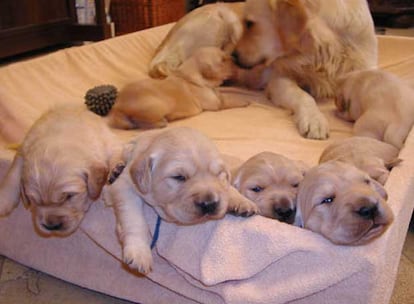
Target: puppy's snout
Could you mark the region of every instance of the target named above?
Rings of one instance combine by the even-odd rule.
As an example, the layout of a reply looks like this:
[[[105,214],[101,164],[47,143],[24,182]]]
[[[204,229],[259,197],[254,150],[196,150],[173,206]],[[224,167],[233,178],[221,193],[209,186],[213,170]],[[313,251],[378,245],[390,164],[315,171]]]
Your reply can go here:
[[[275,208],[274,211],[278,218],[283,222],[289,222],[290,219],[293,218],[293,217],[295,213],[295,209],[290,208],[278,207],[280,208]]]
[[[205,200],[201,201],[195,202],[195,204],[199,210],[200,210],[203,215],[211,215],[215,213],[218,208],[219,202],[214,200]]]
[[[46,223],[42,223],[42,227],[50,231],[57,231],[62,230],[64,226],[63,222],[63,218],[59,217],[50,217],[44,222]]]
[[[368,205],[362,207],[357,211],[358,215],[365,219],[370,220],[374,219],[378,214],[378,206],[376,205]]]

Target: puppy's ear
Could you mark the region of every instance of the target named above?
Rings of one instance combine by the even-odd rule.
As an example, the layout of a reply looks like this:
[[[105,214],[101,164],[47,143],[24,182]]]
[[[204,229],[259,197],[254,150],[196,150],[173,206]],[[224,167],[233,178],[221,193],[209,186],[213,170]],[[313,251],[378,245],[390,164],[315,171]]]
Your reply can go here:
[[[401,163],[403,160],[399,158],[396,158],[386,163],[385,164],[385,168],[386,166],[387,170],[391,171],[392,169],[393,168]]]
[[[20,187],[23,165],[24,162],[23,157],[18,151],[13,160],[12,164],[3,180],[0,185],[0,216],[5,216],[9,214],[18,204],[20,199]]]
[[[231,183],[235,189],[236,188],[239,192],[241,189],[240,190],[241,173],[241,168],[234,170],[232,176]]]
[[[371,178],[371,183],[375,191],[385,200],[389,199],[388,198],[388,195],[385,189],[381,184],[381,183]]]
[[[151,187],[152,175],[153,170],[154,166],[154,156],[149,155],[145,155],[142,157],[137,159],[131,164],[130,171],[130,175],[133,182],[137,188],[140,193],[145,194],[149,192]]]
[[[107,180],[108,174],[108,169],[105,165],[97,163],[90,165],[88,172],[86,174],[87,183],[88,195],[90,199],[94,200],[98,199],[103,188]]]
[[[296,47],[299,43],[300,39],[306,28],[308,17],[305,8],[302,3],[302,1],[296,0],[280,0],[282,1],[277,1],[275,10],[276,16],[276,20],[277,30],[282,44],[286,50]]]

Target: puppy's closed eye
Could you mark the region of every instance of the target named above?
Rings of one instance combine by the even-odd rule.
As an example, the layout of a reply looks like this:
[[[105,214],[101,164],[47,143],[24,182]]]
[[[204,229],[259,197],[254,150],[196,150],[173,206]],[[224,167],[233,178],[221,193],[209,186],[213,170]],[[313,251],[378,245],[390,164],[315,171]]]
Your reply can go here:
[[[171,176],[172,179],[178,182],[182,183],[186,182],[188,178],[186,176],[179,174],[177,175],[175,175]]]

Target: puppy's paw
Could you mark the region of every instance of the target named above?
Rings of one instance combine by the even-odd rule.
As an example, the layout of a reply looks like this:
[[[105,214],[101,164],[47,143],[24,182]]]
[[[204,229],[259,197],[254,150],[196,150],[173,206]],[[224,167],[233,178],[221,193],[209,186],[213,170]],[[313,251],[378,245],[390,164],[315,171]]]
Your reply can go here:
[[[311,139],[327,139],[329,136],[329,124],[326,118],[318,110],[301,111],[297,114],[296,119],[296,123],[300,134],[305,137]]]
[[[139,244],[136,243],[132,244],[128,244],[123,247],[123,259],[124,263],[128,265],[131,269],[134,269],[141,273],[145,275],[152,271],[153,260],[151,251],[150,247],[146,244]]]
[[[240,199],[230,207],[229,212],[232,214],[237,216],[248,217],[258,213],[259,211],[257,205],[246,198],[244,197],[240,197]]]

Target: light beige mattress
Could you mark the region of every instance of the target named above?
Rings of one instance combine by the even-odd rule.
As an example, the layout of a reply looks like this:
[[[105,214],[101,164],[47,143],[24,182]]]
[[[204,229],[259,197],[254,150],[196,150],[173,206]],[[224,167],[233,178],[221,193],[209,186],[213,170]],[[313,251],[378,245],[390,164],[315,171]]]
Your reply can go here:
[[[30,214],[20,205],[8,218],[0,219],[0,253],[23,264],[79,285],[115,296],[142,303],[328,303],[388,303],[392,292],[404,239],[414,204],[414,135],[411,131],[400,157],[405,161],[393,170],[385,186],[389,195],[389,202],[395,215],[395,221],[384,235],[368,245],[357,247],[336,246],[315,233],[258,216],[246,219],[228,215],[224,219],[194,226],[182,227],[162,222],[158,241],[153,251],[155,262],[153,271],[146,278],[132,273],[120,263],[121,249],[115,233],[115,221],[112,210],[99,201],[94,204],[76,233],[67,238],[42,238],[34,232]],[[6,144],[19,142],[32,123],[46,110],[58,104],[73,103],[81,104],[86,90],[98,84],[113,84],[120,87],[131,81],[147,77],[147,66],[153,52],[172,25],[168,25],[88,45],[64,50],[49,55],[0,68],[0,144],[0,179],[4,175],[14,153],[6,149]],[[253,103],[246,108],[231,109],[219,112],[205,112],[198,116],[172,123],[171,126],[189,126],[201,130],[215,142],[222,153],[245,160],[256,153],[267,150],[283,154],[294,159],[301,159],[311,166],[316,165],[321,152],[331,141],[351,136],[351,124],[335,117],[333,103],[319,105],[330,121],[331,135],[328,141],[305,140],[298,133],[289,112],[269,105],[263,96],[238,95],[233,93],[234,98],[248,98]],[[414,38],[379,37],[380,66],[414,84]],[[155,225],[155,214],[149,206],[145,211],[152,232]],[[139,131],[117,131],[126,140]]]

